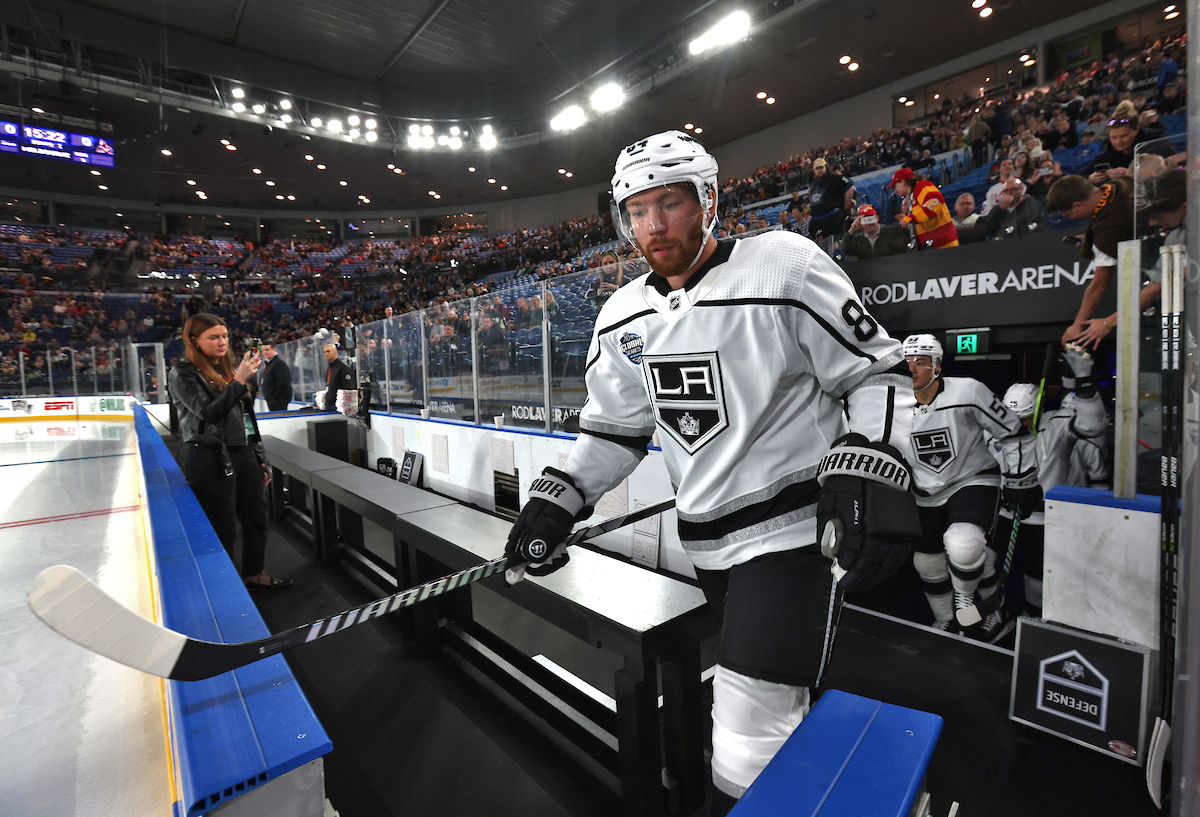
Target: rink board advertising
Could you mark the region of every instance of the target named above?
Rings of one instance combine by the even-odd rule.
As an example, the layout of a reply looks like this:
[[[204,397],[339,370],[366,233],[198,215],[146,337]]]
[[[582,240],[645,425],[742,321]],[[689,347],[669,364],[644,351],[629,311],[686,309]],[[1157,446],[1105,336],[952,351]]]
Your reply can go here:
[[[1015,663],[1010,702],[1009,719],[1061,737],[1138,767],[1142,766],[1146,742],[1151,651],[1144,646],[1030,618],[1021,618],[1018,622]]]
[[[1075,319],[1085,289],[1093,277],[1093,262],[1080,258],[1078,246],[1062,243],[1063,233],[1046,233],[1011,239],[971,244],[959,247],[842,263],[865,307],[895,338],[910,332],[928,332],[967,326],[989,327],[1021,325],[1060,324],[1065,328]],[[1116,285],[1110,287],[1097,314],[1115,310]],[[962,354],[983,354],[979,350]]]
[[[96,136],[72,133],[44,127],[39,127],[4,121],[0,121],[0,152],[16,153],[66,161],[110,167],[114,167],[114,151],[111,140]]]

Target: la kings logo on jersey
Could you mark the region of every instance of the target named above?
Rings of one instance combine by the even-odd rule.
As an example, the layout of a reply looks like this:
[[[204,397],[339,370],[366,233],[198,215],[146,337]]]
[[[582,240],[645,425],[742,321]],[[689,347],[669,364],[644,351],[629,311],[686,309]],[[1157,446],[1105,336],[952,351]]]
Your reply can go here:
[[[728,427],[728,421],[718,356],[717,352],[681,355],[642,355],[648,390],[656,413],[658,425],[689,453],[693,454]]]
[[[931,430],[912,433],[913,447],[917,459],[929,468],[937,472],[942,471],[955,457],[953,442],[948,428],[940,428]]]

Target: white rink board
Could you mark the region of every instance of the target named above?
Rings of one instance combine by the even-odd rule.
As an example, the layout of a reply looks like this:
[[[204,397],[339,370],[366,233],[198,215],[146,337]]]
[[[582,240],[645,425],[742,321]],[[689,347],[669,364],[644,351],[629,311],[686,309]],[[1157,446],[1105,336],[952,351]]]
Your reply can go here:
[[[1047,620],[1141,644],[1158,650],[1159,548],[1159,514],[1106,506],[1047,499],[1046,505],[1044,616]]]

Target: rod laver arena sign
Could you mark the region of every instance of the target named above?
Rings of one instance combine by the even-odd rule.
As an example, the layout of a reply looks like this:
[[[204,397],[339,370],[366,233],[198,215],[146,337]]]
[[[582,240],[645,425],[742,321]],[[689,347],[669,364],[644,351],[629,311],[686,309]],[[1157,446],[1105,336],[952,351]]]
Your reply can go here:
[[[847,261],[842,264],[866,308],[892,335],[974,325],[987,326],[1062,324],[1064,328],[1075,318],[1083,292],[1094,276],[1094,264],[1079,257],[1078,247],[1062,243],[1063,233],[1049,233],[946,249],[879,258],[863,262]],[[1115,287],[1110,287],[1102,309],[1115,309]]]

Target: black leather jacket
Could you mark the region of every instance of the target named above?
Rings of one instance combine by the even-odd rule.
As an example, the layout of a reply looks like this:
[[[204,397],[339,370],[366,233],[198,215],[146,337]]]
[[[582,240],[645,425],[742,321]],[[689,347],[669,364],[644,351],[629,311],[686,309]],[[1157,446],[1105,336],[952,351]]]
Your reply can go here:
[[[185,359],[175,364],[169,373],[168,384],[170,399],[177,409],[183,443],[198,442],[221,446],[228,463],[227,446],[239,446],[248,444],[244,415],[248,410],[255,432],[255,439],[250,441],[260,463],[267,464],[267,460],[261,441],[253,411],[249,407],[250,393],[247,387],[234,379],[220,392],[215,392],[192,363]]]

